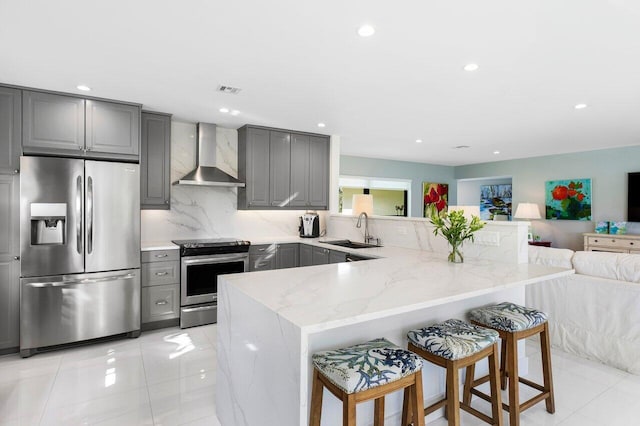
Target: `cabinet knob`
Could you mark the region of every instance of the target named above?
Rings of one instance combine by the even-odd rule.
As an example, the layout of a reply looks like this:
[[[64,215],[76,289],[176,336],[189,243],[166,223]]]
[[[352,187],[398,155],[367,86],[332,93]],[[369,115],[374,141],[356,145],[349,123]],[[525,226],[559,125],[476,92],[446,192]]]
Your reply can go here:
[[[165,204],[169,204],[169,200],[165,200]]]
[[[14,256],[14,260],[20,260],[20,256]]]
[[[593,241],[596,243],[600,242],[596,239],[596,240]]]
[[[630,245],[634,245],[634,242],[630,242]]]
[[[15,169],[14,172],[15,174],[19,174],[19,169]]]
[[[615,243],[617,241],[614,239],[612,239],[612,243]]]
[[[156,301],[155,304],[158,305],[165,305],[169,303],[165,300],[159,300],[161,301]]]

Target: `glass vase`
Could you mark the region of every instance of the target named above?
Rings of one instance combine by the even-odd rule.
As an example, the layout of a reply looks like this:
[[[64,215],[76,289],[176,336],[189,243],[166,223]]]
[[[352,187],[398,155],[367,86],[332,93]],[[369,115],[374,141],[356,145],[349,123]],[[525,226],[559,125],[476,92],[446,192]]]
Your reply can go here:
[[[464,259],[461,251],[461,247],[462,243],[460,242],[449,242],[450,251],[448,257],[448,261],[452,263],[463,263]]]

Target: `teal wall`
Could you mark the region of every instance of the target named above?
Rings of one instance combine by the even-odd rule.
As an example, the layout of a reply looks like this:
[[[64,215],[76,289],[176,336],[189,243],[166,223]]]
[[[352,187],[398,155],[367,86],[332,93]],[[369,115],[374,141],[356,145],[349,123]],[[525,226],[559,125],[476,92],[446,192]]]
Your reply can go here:
[[[422,193],[422,182],[430,182],[445,183],[449,184],[449,204],[456,205],[457,186],[453,167],[420,163],[349,156],[342,155],[340,159],[340,175],[393,178],[400,179],[408,179],[412,180],[411,201],[411,210],[408,214],[413,217],[422,217],[423,200]]]
[[[541,236],[543,240],[551,240],[554,247],[569,248],[580,251],[583,246],[582,232],[594,232],[594,221],[613,220],[617,221],[626,220],[627,212],[627,172],[640,172],[640,146],[621,148],[503,161],[455,167],[455,179],[485,178],[499,176],[511,176],[513,187],[513,205],[517,206],[518,202],[532,202],[538,204],[542,217],[545,213],[545,181],[559,179],[592,178],[592,221],[587,222],[575,221],[557,221],[545,220],[533,221],[534,233]],[[629,233],[640,233],[640,224],[635,223],[628,226]]]

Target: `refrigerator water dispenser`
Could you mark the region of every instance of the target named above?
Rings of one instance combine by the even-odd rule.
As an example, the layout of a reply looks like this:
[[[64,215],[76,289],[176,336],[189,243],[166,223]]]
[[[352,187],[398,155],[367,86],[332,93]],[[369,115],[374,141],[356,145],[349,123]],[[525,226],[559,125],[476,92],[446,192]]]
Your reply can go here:
[[[31,245],[61,245],[65,244],[65,228],[67,220],[67,203],[30,203],[31,217]]]

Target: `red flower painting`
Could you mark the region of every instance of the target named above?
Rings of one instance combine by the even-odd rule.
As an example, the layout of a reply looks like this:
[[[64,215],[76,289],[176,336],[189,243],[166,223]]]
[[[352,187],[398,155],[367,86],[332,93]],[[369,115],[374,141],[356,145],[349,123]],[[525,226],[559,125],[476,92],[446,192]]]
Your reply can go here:
[[[448,203],[448,184],[423,182],[424,207],[423,211],[424,213],[424,217],[430,217],[436,214],[440,215],[442,213],[447,211]]]

